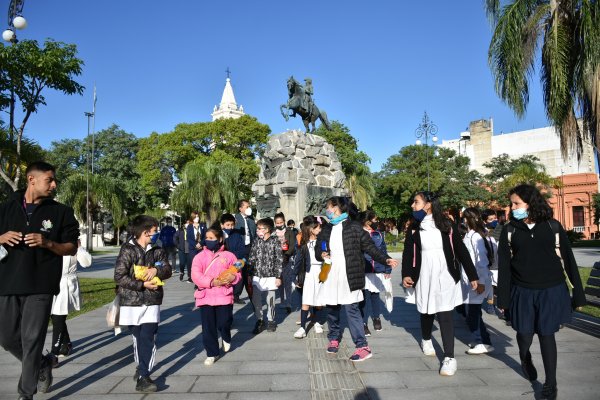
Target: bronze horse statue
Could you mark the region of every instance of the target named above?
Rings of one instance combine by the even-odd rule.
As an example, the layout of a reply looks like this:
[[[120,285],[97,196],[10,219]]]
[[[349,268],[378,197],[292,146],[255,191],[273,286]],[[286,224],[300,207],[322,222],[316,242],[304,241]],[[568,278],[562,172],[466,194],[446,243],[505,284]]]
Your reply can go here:
[[[319,119],[326,129],[331,130],[331,128],[326,114],[324,110],[320,110],[312,101],[311,95],[311,91],[306,91],[302,85],[292,77],[290,77],[287,82],[288,92],[289,98],[287,103],[280,106],[280,112],[287,122],[290,116],[295,117],[297,113],[302,119],[307,133],[315,131],[316,123],[317,119]],[[310,124],[312,124],[312,130],[310,130]],[[288,111],[284,113],[284,108]]]

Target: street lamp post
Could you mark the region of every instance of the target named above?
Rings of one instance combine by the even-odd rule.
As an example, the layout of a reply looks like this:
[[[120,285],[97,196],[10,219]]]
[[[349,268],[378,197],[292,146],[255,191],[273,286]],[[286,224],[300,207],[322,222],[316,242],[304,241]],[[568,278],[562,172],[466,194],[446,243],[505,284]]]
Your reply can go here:
[[[428,145],[430,136],[432,141],[435,144],[438,140],[436,135],[438,130],[437,126],[431,122],[426,112],[425,112],[421,123],[418,127],[415,132],[415,136],[417,137],[416,144],[421,145],[422,143],[421,138],[425,138],[426,154],[427,182],[427,190],[431,191],[430,184],[429,156],[429,152]]]
[[[21,30],[27,28],[27,23],[26,19],[22,16],[22,12],[24,4],[24,0],[11,0],[9,7],[8,14],[8,29],[4,30],[2,34],[3,40],[13,43],[17,43],[17,38],[16,31],[17,29]]]
[[[92,251],[93,248],[92,233],[93,235],[92,226],[93,221],[92,221],[89,207],[90,203],[89,188],[90,170],[90,157],[93,156],[90,152],[90,150],[86,148],[86,222],[87,226],[86,235],[86,247],[88,251]],[[88,144],[89,146],[90,126],[90,120],[95,114],[91,112],[84,112],[85,116],[87,117],[88,131]]]

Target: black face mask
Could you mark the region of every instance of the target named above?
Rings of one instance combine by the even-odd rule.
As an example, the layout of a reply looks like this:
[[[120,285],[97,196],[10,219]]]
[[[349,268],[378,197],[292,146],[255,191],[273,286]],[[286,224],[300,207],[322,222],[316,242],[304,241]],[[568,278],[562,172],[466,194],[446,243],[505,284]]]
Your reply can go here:
[[[285,226],[277,226],[276,229],[279,230],[284,230],[285,228]]]

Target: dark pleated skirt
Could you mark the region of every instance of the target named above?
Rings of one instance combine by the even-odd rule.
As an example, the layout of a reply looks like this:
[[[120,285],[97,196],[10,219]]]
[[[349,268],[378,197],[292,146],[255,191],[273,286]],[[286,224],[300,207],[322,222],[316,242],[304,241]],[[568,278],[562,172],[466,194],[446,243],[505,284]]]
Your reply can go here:
[[[551,335],[558,331],[561,325],[570,322],[572,313],[571,300],[569,292],[565,282],[556,286],[544,289],[531,289],[513,285],[511,291],[511,298],[510,315],[512,327],[519,333],[528,334]]]

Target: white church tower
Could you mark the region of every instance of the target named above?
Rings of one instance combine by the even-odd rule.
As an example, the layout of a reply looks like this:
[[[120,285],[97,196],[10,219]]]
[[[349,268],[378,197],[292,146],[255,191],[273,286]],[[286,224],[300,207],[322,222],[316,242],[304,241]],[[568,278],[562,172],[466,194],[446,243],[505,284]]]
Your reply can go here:
[[[233,118],[234,119],[240,118],[241,116],[245,115],[244,110],[242,105],[238,106],[236,102],[233,90],[229,76],[230,72],[228,68],[226,82],[221,101],[219,105],[214,107],[212,115],[212,120]]]

